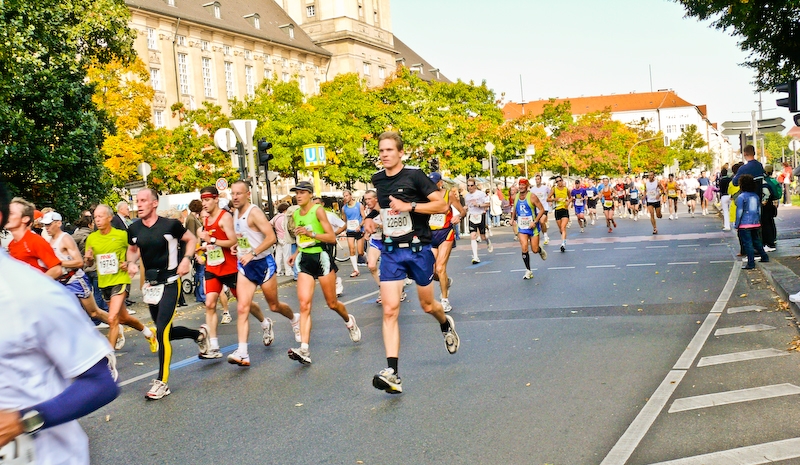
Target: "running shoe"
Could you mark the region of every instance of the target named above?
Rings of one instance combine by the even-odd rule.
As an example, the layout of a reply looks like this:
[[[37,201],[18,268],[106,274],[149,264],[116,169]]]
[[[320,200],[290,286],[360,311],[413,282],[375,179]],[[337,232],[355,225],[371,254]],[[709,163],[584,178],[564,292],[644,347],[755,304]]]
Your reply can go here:
[[[615,219],[613,219],[611,220],[614,228],[618,227],[617,226],[617,224],[615,220]]]
[[[196,341],[198,346],[200,355],[207,354],[209,349],[208,340],[208,327],[206,324],[202,324],[198,329],[199,335]]]
[[[546,246],[549,242],[549,237],[547,233],[545,233],[544,236],[544,243]]]
[[[156,336],[156,329],[154,328],[150,328],[152,334],[150,338],[146,338],[149,344],[150,349],[152,353],[154,353],[158,352],[159,347],[159,343]]]
[[[580,230],[581,233],[584,233],[585,232],[583,226]]]
[[[490,242],[492,241],[487,241],[487,249],[489,253],[492,253],[494,248],[492,243]]]
[[[220,349],[218,348],[211,348],[204,354],[198,354],[198,358],[203,359],[217,359],[222,357],[223,355]]]
[[[299,313],[294,313],[294,322],[291,323],[296,342],[301,342],[300,329],[300,324]]]
[[[263,335],[262,337],[264,346],[270,346],[274,339],[274,329],[273,321],[269,318],[265,318],[267,325],[266,327],[262,327],[263,331]]]
[[[546,250],[542,247],[540,247],[540,249],[539,254],[542,260],[547,260],[547,254]]]
[[[609,226],[608,233],[612,233],[613,231],[614,230],[610,227]]]
[[[361,331],[356,322],[355,318],[351,313],[350,318],[350,323],[352,323],[352,326],[347,326],[347,327],[351,341],[358,343],[361,339]]]
[[[591,221],[591,225],[595,225],[595,221],[593,218]]]
[[[453,279],[452,277],[448,277],[448,292],[452,287],[453,283]]]
[[[127,307],[127,311],[129,315],[135,315],[137,313],[134,309],[128,308]]]
[[[373,385],[376,389],[383,390],[390,394],[398,394],[402,393],[402,383],[400,377],[396,374],[392,368],[385,368],[373,377]]]
[[[146,398],[149,400],[158,400],[172,393],[171,392],[167,384],[159,380],[154,380],[151,382],[151,386],[149,390],[146,394]]]
[[[337,296],[341,296],[343,293],[343,285],[342,278],[337,276],[335,283],[336,293]]]
[[[562,253],[565,252],[566,248],[565,249],[565,245],[563,242],[560,247],[560,250]]]
[[[95,325],[96,329],[105,329],[109,328],[109,325],[105,323],[101,322]]]
[[[124,335],[124,331],[121,325],[120,324],[118,330],[119,330],[117,338],[115,344],[115,350],[119,350],[123,348],[125,344],[126,340]]]
[[[472,264],[475,264],[480,263],[480,259],[477,257],[473,257],[472,260]]]
[[[764,245],[763,248],[765,252],[772,252],[776,250],[776,248],[769,246]]]
[[[109,370],[113,380],[116,382],[118,379],[118,371],[116,365],[116,355],[112,352],[107,355],[106,357],[108,361],[107,364]]]
[[[443,333],[445,343],[447,351],[451,354],[455,354],[458,350],[460,343],[459,337],[455,330],[455,324],[453,319],[450,315],[446,315],[446,319],[450,324],[450,329]]]
[[[228,355],[227,359],[228,363],[238,365],[244,367],[249,367],[250,363],[249,354],[245,353],[243,355],[237,348],[234,352]]]
[[[407,298],[407,294],[404,290],[401,295],[400,300],[402,302],[406,300]]]
[[[442,298],[441,300],[441,304],[445,313],[449,313],[452,309],[452,307],[447,298]]]
[[[533,278],[533,272],[530,270],[526,270],[526,271],[523,277],[524,280],[529,280]]]
[[[230,314],[229,311],[224,311],[221,318],[220,324],[227,324],[231,323],[232,319]]]
[[[796,303],[800,302],[800,292],[797,293],[789,295],[789,300]]]
[[[376,304],[382,304],[382,298],[380,297],[379,296],[376,300]]]
[[[410,285],[414,283],[414,281],[410,278],[405,278],[404,283],[405,286]]]
[[[288,351],[288,355],[290,359],[295,360],[304,365],[310,365],[311,363],[310,353],[308,349],[304,349],[300,348],[292,349],[290,348]]]

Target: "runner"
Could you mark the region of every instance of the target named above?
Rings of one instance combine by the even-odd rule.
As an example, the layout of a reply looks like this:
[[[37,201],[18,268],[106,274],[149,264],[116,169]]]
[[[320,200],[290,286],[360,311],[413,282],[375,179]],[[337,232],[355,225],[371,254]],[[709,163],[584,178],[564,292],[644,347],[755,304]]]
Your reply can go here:
[[[698,192],[700,185],[697,179],[692,175],[688,175],[684,181],[684,191],[686,195],[686,199],[688,210],[692,218],[696,217],[695,216],[696,207]]]
[[[529,244],[534,253],[538,253],[543,260],[547,260],[547,254],[543,247],[539,245],[539,231],[541,227],[539,221],[544,214],[545,210],[538,197],[534,195],[528,190],[529,186],[529,182],[525,177],[518,181],[519,187],[519,191],[512,200],[512,206],[511,217],[512,225],[518,227],[519,242],[521,247],[523,261],[526,268],[526,272],[522,279],[527,280],[534,278],[530,267]]]
[[[86,240],[84,259],[89,264],[97,263],[98,285],[104,300],[109,304],[108,316],[109,324],[108,339],[110,344],[115,345],[117,350],[121,348],[118,337],[121,333],[120,323],[141,332],[149,344],[151,352],[157,352],[159,344],[154,333],[155,328],[146,327],[136,318],[130,315],[125,304],[131,285],[131,279],[127,272],[127,231],[111,227],[111,223],[114,213],[110,206],[102,204],[94,209],[94,219],[97,230],[90,234]],[[124,336],[120,339],[124,345]]]
[[[595,225],[597,213],[598,189],[594,186],[594,181],[588,178],[586,181],[587,188],[586,186],[587,206],[588,212],[591,219],[591,225]]]
[[[471,178],[467,180],[467,186],[468,192],[465,196],[465,201],[468,208],[468,222],[471,239],[471,246],[473,255],[472,260],[472,264],[481,263],[478,254],[478,244],[477,239],[479,233],[482,240],[487,242],[487,252],[493,253],[493,245],[491,241],[486,235],[486,213],[487,209],[490,205],[489,199],[484,192],[477,188],[476,180]]]
[[[668,220],[673,220],[673,213],[674,215],[674,219],[678,220],[678,199],[680,190],[674,174],[670,173],[668,176],[668,180],[666,186],[666,192],[670,215]]]
[[[580,180],[575,180],[575,188],[570,192],[571,200],[580,228],[580,232],[584,233],[586,222],[584,214],[585,204],[587,193],[586,187],[582,186]]]
[[[454,241],[455,234],[453,230],[452,221],[454,208],[463,218],[466,213],[455,193],[446,187],[440,173],[434,172],[428,176],[435,183],[442,194],[444,202],[449,205],[446,213],[434,214],[430,216],[429,224],[432,236],[431,247],[435,260],[434,271],[434,280],[439,281],[441,292],[441,303],[445,313],[451,312],[452,307],[449,301],[449,292],[453,279],[447,275],[447,266]]]
[[[313,202],[323,207],[329,222],[338,238],[346,229],[346,222],[341,219],[341,217],[332,212],[335,201],[332,197],[328,197],[325,202],[319,197],[312,197]],[[335,259],[331,261],[331,271],[336,275],[335,284],[336,293],[337,297],[343,295],[343,283],[342,278],[338,276],[339,267]],[[319,244],[328,252],[329,257],[335,257],[336,253],[336,244],[323,243]]]
[[[660,200],[663,190],[659,182],[656,180],[654,172],[649,172],[648,179],[645,183],[645,194],[647,203],[647,207],[654,235],[658,234],[656,219],[662,217]]]
[[[260,322],[264,332],[263,341],[266,346],[270,345],[274,338],[274,326],[271,320],[263,317],[260,308],[252,301],[256,290],[259,286],[271,311],[282,315],[291,322],[296,342],[299,338],[300,324],[300,316],[292,311],[288,305],[278,300],[276,266],[272,252],[277,241],[274,231],[265,214],[258,208],[250,203],[250,189],[246,182],[240,180],[233,183],[231,187],[232,203],[235,209],[234,229],[237,240],[238,274],[236,283],[237,295],[237,324],[238,348],[226,358],[229,363],[245,367],[250,366],[248,346],[249,326],[248,316],[252,312]]]
[[[700,194],[701,211],[703,216],[708,215],[708,201],[705,196],[706,192],[711,185],[710,181],[706,174],[705,170],[701,171],[700,176],[697,180],[699,184]]]
[[[8,245],[8,250],[11,257],[23,262],[57,280],[61,278],[65,271],[61,265],[61,261],[55,254],[47,241],[42,237],[31,230],[34,219],[34,213],[35,209],[33,204],[21,198],[17,197],[11,200],[9,208],[10,211],[6,228],[11,234],[12,238]]]
[[[535,186],[530,188],[530,191],[537,196],[544,209],[543,213],[540,219],[540,230],[544,238],[543,244],[546,245],[549,243],[549,237],[547,233],[548,229],[548,214],[551,209],[551,205],[548,201],[550,194],[550,189],[547,184],[543,184],[541,174],[537,174],[535,177]]]
[[[548,198],[548,202],[553,202],[554,206],[556,222],[560,232],[562,241],[560,248],[561,252],[565,252],[566,248],[567,234],[566,227],[569,220],[570,193],[564,182],[563,177],[557,176],[555,180],[556,184],[552,190]]]
[[[145,272],[145,284],[143,288],[144,302],[148,304],[151,316],[156,325],[156,334],[159,344],[159,367],[158,374],[146,395],[146,399],[157,400],[171,393],[167,384],[170,371],[172,352],[171,340],[180,339],[192,339],[198,344],[201,353],[207,352],[207,328],[202,324],[198,330],[173,325],[178,298],[181,291],[181,277],[188,273],[191,265],[192,251],[181,255],[181,250],[194,251],[196,243],[196,237],[184,228],[180,221],[158,216],[156,212],[159,201],[157,191],[147,188],[139,191],[136,196],[139,221],[133,223],[129,226],[128,233],[127,269],[129,276],[134,277],[139,270],[136,261],[141,257]]]
[[[374,217],[373,220],[376,226],[375,232],[370,235],[367,247],[367,259],[368,267],[379,289],[380,289],[380,281],[379,276],[378,261],[381,255],[382,245],[381,241],[382,237],[382,225],[380,213],[380,208],[377,201],[377,193],[373,190],[367,190],[364,195],[364,200],[366,204],[365,215],[374,211],[378,212],[378,216]],[[380,294],[376,300],[376,304],[382,304]]]
[[[603,210],[606,220],[606,224],[609,233],[613,233],[612,224],[615,229],[617,227],[616,223],[614,219],[614,190],[607,177],[603,178],[602,188],[599,194],[602,202]]]
[[[311,310],[315,281],[318,280],[328,307],[339,315],[344,321],[351,340],[357,343],[361,338],[361,332],[354,317],[348,313],[344,304],[337,300],[335,286],[335,273],[330,272],[332,257],[320,246],[321,242],[336,244],[336,237],[323,208],[312,201],[313,184],[304,180],[290,190],[296,193],[297,204],[301,207],[294,213],[298,250],[290,259],[290,263],[299,270],[297,289],[300,311],[300,327],[301,343],[299,348],[288,350],[288,357],[305,365],[311,365],[309,346],[311,327]]]
[[[358,257],[363,254],[363,239],[362,224],[364,216],[364,209],[363,205],[355,200],[349,190],[343,190],[343,197],[344,205],[342,209],[343,218],[346,222],[346,231],[351,264],[354,270],[350,275],[351,279],[360,275],[358,268]]]
[[[448,208],[435,184],[419,169],[404,166],[402,162],[403,153],[403,141],[397,132],[384,132],[379,137],[379,155],[384,168],[372,176],[372,183],[376,188],[383,218],[384,249],[380,266],[381,294],[383,305],[383,336],[388,366],[373,377],[373,387],[394,394],[402,392],[402,385],[398,370],[400,342],[400,331],[398,321],[401,293],[406,276],[410,277],[417,283],[417,291],[422,309],[433,316],[440,325],[447,351],[451,354],[457,353],[460,342],[453,318],[445,314],[440,303],[435,301],[432,281],[435,260],[430,247],[431,235],[429,220],[431,214],[445,213]],[[364,221],[365,230],[370,234],[375,232],[374,212]]]
[[[629,206],[629,211],[633,217],[634,221],[638,221],[638,219],[640,208],[640,190],[639,186],[640,184],[639,179],[637,176],[629,185],[627,193],[628,202]]]

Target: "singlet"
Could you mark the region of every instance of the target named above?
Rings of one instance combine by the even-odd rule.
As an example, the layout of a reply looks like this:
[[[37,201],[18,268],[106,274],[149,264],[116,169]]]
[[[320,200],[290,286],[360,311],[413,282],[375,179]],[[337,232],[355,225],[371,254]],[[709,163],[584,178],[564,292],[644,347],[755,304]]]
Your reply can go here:
[[[237,259],[233,255],[230,249],[216,245],[212,250],[206,250],[206,271],[217,276],[225,276],[237,273]],[[217,241],[230,239],[221,227],[220,222],[224,215],[229,214],[222,209],[212,224],[208,224],[208,217],[203,220],[203,228],[210,236],[216,238]]]
[[[181,260],[181,239],[187,231],[179,220],[159,216],[154,224],[150,227],[146,226],[143,221],[136,221],[129,226],[128,233],[128,243],[139,248],[145,270],[158,270],[158,280],[167,280],[176,275],[176,271]]]
[[[677,198],[678,194],[678,187],[677,182],[673,181],[667,183],[666,188],[668,197],[673,198]]]
[[[18,242],[12,239],[8,246],[9,255],[18,260],[26,263],[42,272],[46,272],[50,269],[61,264],[61,262],[45,239],[29,230],[26,231],[22,238]]]
[[[345,216],[347,228],[346,230],[349,232],[355,232],[360,231],[363,219],[361,215],[361,211],[360,204],[356,203],[355,205],[351,207],[347,205],[343,205],[342,210]]]
[[[452,208],[449,208],[450,204],[449,199],[450,190],[448,188],[444,194],[444,200],[448,206],[448,210],[446,213],[432,214],[430,216],[429,223],[431,231],[432,230],[448,229],[451,225],[451,220],[453,215]]]
[[[370,234],[370,239],[373,239],[377,241],[381,241],[382,237],[382,221],[380,211],[378,216],[372,219],[376,227],[375,231],[371,236]]]
[[[392,176],[387,175],[385,169],[379,171],[372,176],[372,184],[375,186],[381,211],[384,236],[391,236],[396,243],[410,243],[416,235],[422,244],[429,244],[431,240],[431,232],[429,222],[430,215],[417,212],[395,212],[390,210],[390,195],[405,202],[429,203],[428,197],[439,190],[436,184],[419,168],[404,166],[398,173]]]
[[[645,190],[646,194],[647,202],[654,203],[659,201],[659,188],[658,181],[646,181],[645,186]]]
[[[250,213],[256,206],[252,204],[239,216],[238,211],[234,218],[234,227],[237,238],[237,256],[243,256],[248,254],[256,247],[264,241],[265,235],[259,231],[250,228],[247,221]],[[272,252],[273,246],[253,257],[257,260],[264,258]]]
[[[515,194],[514,204],[514,208],[516,216],[517,226],[519,230],[532,230],[535,217],[536,217],[536,208],[530,206],[530,197],[532,193],[529,191],[524,199],[520,199],[519,193]]]
[[[639,200],[639,190],[636,184],[631,184],[629,190],[629,196],[631,201],[638,200]]]
[[[75,259],[67,254],[61,252],[61,242],[65,236],[69,236],[63,231],[51,244],[53,251],[58,258],[62,262]],[[77,268],[79,269],[74,270],[73,276],[67,281],[67,284],[71,283],[80,278],[84,276],[85,274],[82,268]]]
[[[308,212],[301,214],[302,207],[293,213],[296,227],[304,227],[311,230],[317,234],[322,234],[325,232],[323,227],[316,216],[316,212],[320,205],[316,204],[309,208]],[[318,240],[309,236],[301,235],[297,235],[297,243],[298,247],[302,253],[309,254],[321,253],[323,250]]]
[[[101,231],[96,231],[90,234],[86,240],[86,248],[92,250],[93,255],[97,270],[98,278],[98,286],[101,288],[111,287],[119,284],[130,284],[131,280],[126,270],[120,268],[120,265],[126,261],[127,247],[127,232],[116,228],[111,228],[108,234],[103,235]]]
[[[593,187],[587,187],[586,190],[586,195],[588,199],[588,200],[593,201],[597,196],[598,192],[596,187],[592,186]]]
[[[550,211],[550,205],[547,200],[549,192],[548,186],[543,184],[544,185],[538,186],[539,187],[534,186],[530,188],[530,192],[537,196],[543,206],[545,211]]]
[[[567,187],[561,188],[555,186],[553,190],[555,201],[555,210],[561,210],[566,209],[569,197],[569,191]]]
[[[601,194],[603,198],[603,207],[608,208],[613,207],[613,199],[614,193],[610,186],[605,186],[602,191]]]

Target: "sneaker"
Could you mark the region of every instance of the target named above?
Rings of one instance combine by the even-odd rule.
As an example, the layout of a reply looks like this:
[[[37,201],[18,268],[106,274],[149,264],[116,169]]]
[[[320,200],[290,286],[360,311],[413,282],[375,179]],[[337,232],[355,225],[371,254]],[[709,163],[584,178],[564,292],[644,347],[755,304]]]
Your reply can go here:
[[[565,249],[565,245],[563,242],[560,247],[560,250],[562,253],[565,252],[566,248]]]
[[[273,321],[269,318],[264,318],[267,322],[267,327],[263,328],[263,334],[262,338],[264,346],[270,346],[274,339],[274,329]]]
[[[105,329],[109,328],[109,325],[105,323],[101,322],[97,324],[94,326],[98,329]]]
[[[400,300],[402,302],[406,300],[407,298],[407,294],[404,290],[401,295]]]
[[[202,355],[207,354],[209,350],[208,341],[208,327],[206,324],[202,324],[198,330],[200,334],[195,342],[197,343],[199,350],[199,354]]]
[[[354,316],[350,314],[350,322],[352,323],[352,327],[347,327],[351,341],[358,343],[361,339],[361,331],[357,324]]]
[[[723,227],[722,231],[731,231],[731,228],[729,227]]]
[[[614,230],[610,227],[609,226],[608,233],[612,233],[613,231]]]
[[[761,257],[759,255],[755,255],[754,258],[755,261],[761,261]],[[743,256],[742,259],[743,262],[747,262],[747,256]]]
[[[776,250],[776,248],[768,246],[764,246],[763,248],[765,252],[772,252]]]
[[[452,307],[447,298],[442,298],[441,300],[441,304],[445,313],[449,313],[452,309]]]
[[[220,349],[216,348],[217,349],[210,349],[204,354],[198,354],[198,358],[201,359],[217,359],[222,357],[223,355]]]
[[[488,242],[487,245],[487,251],[490,253],[492,253],[494,248],[492,243],[490,242]]]
[[[126,308],[128,314],[131,315],[135,315],[137,312],[134,310],[130,308]]]
[[[300,328],[299,313],[294,313],[294,318],[297,322],[291,322],[292,328],[296,342],[301,343]]]
[[[311,365],[311,360],[309,350],[300,348],[292,349],[290,348],[288,351],[288,355],[290,359],[295,360],[299,362],[304,365]]]
[[[542,247],[540,247],[540,251],[539,254],[542,260],[546,260],[547,258],[547,254],[546,250]]]
[[[585,232],[583,227],[582,229],[581,227],[580,232],[583,233]]]
[[[152,333],[151,337],[150,338],[146,338],[149,344],[150,349],[152,353],[154,353],[158,352],[159,347],[159,343],[156,336],[156,329],[154,328],[150,328]]]
[[[526,271],[523,278],[525,280],[529,280],[533,278],[533,272],[530,270],[526,270]]]
[[[149,400],[157,400],[162,398],[172,393],[171,392],[167,384],[159,380],[154,380],[151,382],[151,386],[149,390],[146,394],[146,398]]]
[[[595,219],[592,219],[591,221],[591,225],[595,225]]]
[[[799,293],[789,295],[789,300],[796,303],[800,302],[800,292],[797,292]]]
[[[611,220],[614,228],[618,227],[617,226],[617,224],[615,220],[615,219],[613,219]]]
[[[671,220],[673,220],[673,215],[670,215],[668,219]]]
[[[472,264],[475,264],[480,263],[480,259],[477,257],[473,257],[472,260]]]
[[[404,283],[405,286],[407,286],[415,283],[414,282],[411,278],[405,278]]]
[[[450,330],[443,333],[444,338],[447,351],[451,354],[455,354],[458,350],[460,343],[459,338],[455,330],[455,326],[453,318],[449,315],[446,315],[446,319],[450,322]]]
[[[106,355],[107,361],[107,365],[113,380],[116,382],[118,379],[118,371],[116,365],[116,357],[113,352]]]
[[[398,394],[402,393],[402,384],[400,377],[396,374],[392,368],[385,368],[373,377],[373,385],[376,389],[383,390],[390,394]]]
[[[336,291],[336,295],[340,297],[343,293],[343,285],[342,278],[337,276],[336,281],[336,286],[335,284]]]
[[[382,298],[380,297],[379,296],[376,300],[376,304],[382,304]]]
[[[220,324],[227,324],[231,323],[232,319],[230,314],[229,311],[224,311],[221,318]]]
[[[116,342],[115,343],[115,350],[119,350],[123,348],[125,344],[126,340],[125,338],[123,329],[121,325],[119,325],[119,330]]]
[[[452,277],[448,277],[448,294],[453,284],[453,279]]]
[[[245,367],[249,367],[250,363],[249,354],[246,353],[242,354],[237,348],[234,352],[228,355],[227,359],[228,363],[237,365]]]
[[[549,242],[549,237],[547,233],[545,233],[544,236],[544,243],[546,246]]]

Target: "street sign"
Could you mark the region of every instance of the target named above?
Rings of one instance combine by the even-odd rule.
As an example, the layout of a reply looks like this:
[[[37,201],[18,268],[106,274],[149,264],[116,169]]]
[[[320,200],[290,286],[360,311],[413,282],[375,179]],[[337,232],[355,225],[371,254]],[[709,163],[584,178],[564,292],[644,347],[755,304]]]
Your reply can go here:
[[[738,135],[738,131],[745,131],[750,129],[751,125],[751,121],[727,121],[722,123],[722,127],[727,130],[736,130]]]
[[[800,150],[800,140],[794,139],[790,141],[789,146],[790,150],[794,152]]]
[[[228,187],[228,183],[226,179],[224,178],[218,178],[216,182],[216,188],[220,191],[226,190]]]
[[[214,135],[214,142],[218,149],[224,152],[229,152],[235,149],[236,143],[236,136],[233,130],[227,128],[223,128],[216,131]]]
[[[146,179],[151,172],[151,165],[145,162],[143,162],[138,165],[137,166],[137,173]]]
[[[320,144],[310,144],[303,147],[305,168],[313,168],[324,167],[326,164],[326,160],[325,147]]]
[[[785,130],[785,126],[781,125],[776,125],[778,126],[767,127],[763,128],[759,126],[759,132],[762,133],[781,132]]]
[[[780,116],[775,118],[747,121],[727,121],[722,124],[723,129],[722,134],[725,135],[737,135],[741,132],[751,133],[753,122],[757,125],[758,131],[762,133],[775,132],[782,132],[785,128],[782,124],[786,120]]]
[[[145,187],[145,182],[142,180],[138,181],[132,181],[124,184],[124,187],[130,190],[131,189],[140,189]]]

